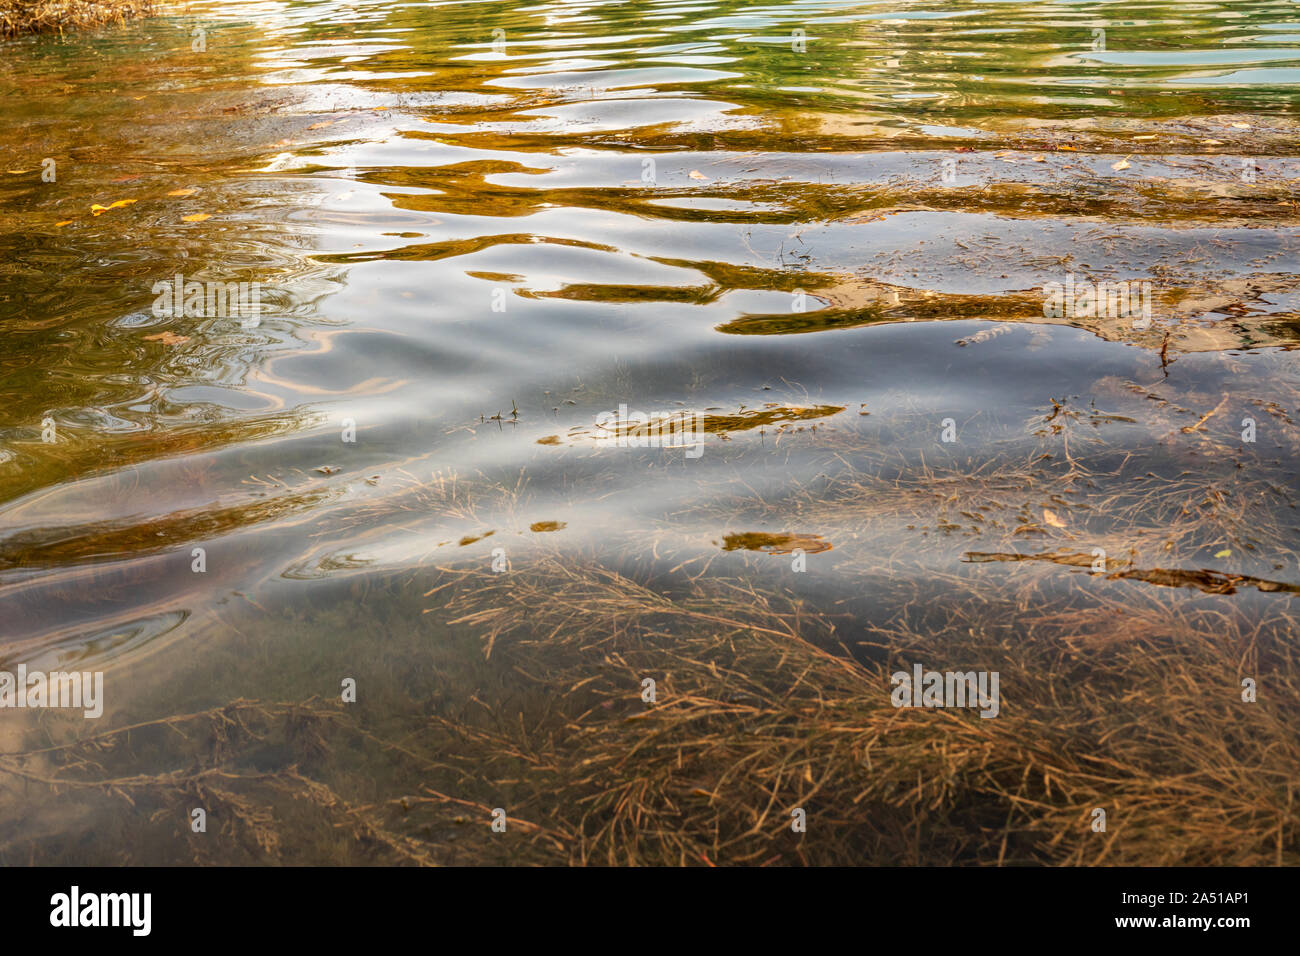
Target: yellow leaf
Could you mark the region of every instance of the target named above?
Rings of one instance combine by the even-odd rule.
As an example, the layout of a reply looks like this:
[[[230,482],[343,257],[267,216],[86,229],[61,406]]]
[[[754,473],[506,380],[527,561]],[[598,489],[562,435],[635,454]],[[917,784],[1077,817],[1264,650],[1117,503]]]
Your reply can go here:
[[[200,222],[212,217],[208,214],[202,213],[192,215],[183,217],[183,221],[190,222]]]
[[[1231,557],[1232,553],[1230,549],[1225,549],[1216,553],[1215,556],[1217,558],[1226,558]]]
[[[1044,509],[1043,513],[1045,521],[1048,525],[1059,528],[1065,528],[1066,524],[1053,512],[1047,509]]]
[[[183,197],[192,195],[198,191],[192,188],[182,188],[184,189],[179,189],[168,192],[166,195],[174,197]]]
[[[309,125],[307,129],[311,130],[323,128],[333,124],[334,120],[328,120]]]
[[[1071,145],[1065,144],[1057,147],[1058,150],[1065,151],[1078,151],[1077,148]]]
[[[1127,159],[1123,159],[1112,165],[1111,169],[1118,171],[1130,168],[1130,164]]]
[[[117,200],[107,206],[98,203],[92,204],[91,209],[93,215],[97,216],[112,209],[126,206],[138,201],[134,199]]]
[[[62,227],[72,223],[74,220],[67,220],[56,223],[56,227]]]
[[[1038,155],[1031,158],[1033,162],[1046,162],[1046,157],[1042,155]]]
[[[183,343],[189,340],[189,337],[178,335],[169,331],[163,331],[163,332],[143,337],[147,341],[159,341],[164,345],[175,345]]]
[[[1230,124],[1232,127],[1238,129],[1249,129],[1251,128],[1250,124],[1238,122]]]
[[[1202,145],[1222,145],[1224,141],[1220,141],[1215,139],[1206,139],[1202,140]]]
[[[688,173],[690,178],[698,180],[706,180],[710,178],[696,170],[693,170]]]

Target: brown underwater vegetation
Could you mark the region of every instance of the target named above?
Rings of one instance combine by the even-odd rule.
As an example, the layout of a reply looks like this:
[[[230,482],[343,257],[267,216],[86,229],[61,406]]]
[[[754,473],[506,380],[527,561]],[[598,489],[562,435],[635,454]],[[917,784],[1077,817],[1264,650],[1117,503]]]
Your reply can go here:
[[[390,737],[338,703],[245,700],[0,757],[7,801],[21,795],[67,814],[95,799],[129,804],[148,816],[125,818],[110,858],[120,862],[203,862],[217,844],[184,832],[189,806],[205,806],[221,835],[222,857],[250,862],[726,864],[1178,864],[1293,865],[1300,861],[1296,812],[1300,686],[1293,648],[1259,641],[1260,626],[1233,615],[1180,609],[1177,596],[1151,593],[1143,603],[1074,614],[1077,637],[1066,642],[1045,636],[1019,644],[993,641],[965,610],[953,613],[950,654],[1001,670],[1003,708],[996,720],[965,711],[893,709],[887,674],[926,651],[929,638],[901,628],[873,630],[868,643],[883,659],[864,664],[826,650],[810,637],[834,639],[832,621],[733,581],[701,582],[670,599],[616,572],[550,559],[500,584],[467,576],[451,581],[465,609],[485,625],[495,647],[472,706],[444,706],[419,733]],[[347,794],[356,760],[391,764],[408,784],[374,794]],[[5,828],[4,859],[14,863],[33,834]],[[1263,674],[1260,703],[1239,701],[1239,677]],[[493,807],[509,807],[510,835],[499,839],[487,827]],[[658,704],[642,704],[636,693],[646,674],[658,675]],[[290,750],[292,765],[258,771],[257,756]],[[1026,624],[1053,633],[1065,622],[1046,608]],[[808,813],[808,833],[790,832],[794,807]],[[1107,810],[1108,832],[1091,831],[1091,813]],[[1292,627],[1295,619],[1280,612],[1264,625]],[[571,662],[554,668],[558,650]]]
[[[535,509],[524,482],[387,476],[362,502],[318,526],[336,535],[411,521],[430,547],[419,568],[385,572],[352,555],[323,553],[301,575],[350,578],[352,598],[341,605],[268,607],[246,595],[243,615],[222,613],[218,637],[188,637],[205,652],[192,671],[140,696],[102,732],[47,712],[7,739],[0,774],[0,860],[104,863],[556,864],[1293,865],[1300,863],[1300,670],[1296,656],[1295,491],[1299,390],[1289,369],[1272,377],[1268,403],[1233,385],[1173,386],[1160,370],[1196,356],[1147,344],[1151,375],[1095,381],[1091,400],[1054,398],[1017,429],[1032,441],[970,458],[918,454],[889,439],[934,428],[925,411],[867,415],[855,408],[764,403],[771,409],[817,408],[815,433],[796,413],[778,415],[761,441],[747,415],[721,416],[705,436],[715,450],[765,441],[824,456],[815,480],[788,479],[775,494],[701,480],[694,506],[622,540],[612,531],[588,549],[571,543],[567,524]],[[942,669],[1000,672],[1001,713],[892,707],[890,675],[918,663]],[[129,554],[154,545],[151,524],[21,542],[28,567],[83,550]],[[798,551],[830,565],[836,599],[794,591],[771,573]],[[323,469],[302,478],[320,501],[336,498],[347,476]],[[487,571],[483,554],[518,528],[508,575]],[[1266,423],[1259,452],[1237,434],[1241,408]],[[365,706],[338,703],[334,673],[357,676]],[[305,488],[283,483],[260,507],[294,509]],[[40,585],[41,603],[85,588],[78,575]],[[213,834],[188,832],[189,810],[205,806]],[[1141,418],[1155,444],[1113,437]],[[496,807],[508,810],[507,834],[489,829]],[[111,819],[113,841],[83,840]],[[807,812],[807,833],[791,831],[793,809]],[[286,698],[282,690],[315,684],[319,694]],[[656,701],[641,700],[644,678],[656,681]],[[1258,701],[1242,700],[1244,679],[1257,683]],[[1092,830],[1094,810],[1106,811],[1107,830]],[[1244,356],[1213,357],[1231,373]],[[694,537],[700,525],[718,529],[711,542]]]
[[[51,859],[133,862],[740,864],[1292,865],[1299,863],[1300,697],[1294,586],[1273,587],[1267,579],[1178,566],[1190,540],[1241,540],[1272,555],[1285,550],[1290,524],[1241,507],[1276,476],[1243,472],[1228,481],[1207,471],[1106,500],[1103,475],[1089,470],[1079,445],[1059,467],[1098,486],[1108,513],[1102,571],[1087,549],[1029,544],[1049,534],[1068,540],[1085,518],[1066,499],[1039,521],[1041,495],[1033,467],[912,471],[902,480],[848,468],[829,489],[768,504],[834,536],[878,522],[915,522],[910,546],[838,569],[897,612],[875,620],[749,577],[706,572],[711,559],[695,554],[664,575],[637,561],[647,542],[635,541],[621,563],[608,547],[597,558],[539,536],[498,575],[471,560],[353,582],[359,613],[301,607],[276,616],[277,647],[268,670],[296,666],[331,673],[369,659],[365,706],[254,696],[142,720],[82,738],[48,715],[0,759],[1,799],[42,803],[36,825],[0,827],[0,858],[12,863],[40,844]],[[976,710],[895,709],[889,675],[918,661],[946,669],[989,669],[1001,673],[1001,714],[984,720]],[[370,511],[419,505],[433,515],[487,523],[481,509],[529,526],[519,488],[416,482]],[[173,690],[182,700],[200,699],[216,685],[258,688],[247,657],[266,654],[263,637],[226,618],[237,640]],[[964,543],[970,533],[945,517],[953,506],[1033,516],[1020,524],[984,519],[983,550],[965,549],[966,565],[921,584],[890,569]],[[131,806],[110,849],[89,852],[66,821],[90,822],[112,805]],[[819,536],[730,533],[715,544],[717,554],[772,540],[821,543]],[[185,827],[192,806],[206,807],[220,844]],[[778,548],[749,555],[758,570],[790,559]],[[1235,587],[1262,591],[1252,607],[1229,603]],[[507,809],[507,834],[490,831],[491,812]],[[652,548],[661,559],[678,547],[668,532]],[[1258,682],[1258,701],[1242,701],[1242,679]],[[791,831],[793,809],[806,810],[807,833]],[[656,680],[656,701],[641,699],[644,678]],[[1061,574],[1082,585],[1061,601]],[[1008,575],[994,587],[982,576],[1000,565]],[[1095,808],[1107,812],[1106,832],[1092,830]],[[739,513],[733,502],[717,501],[718,517]],[[43,819],[65,836],[42,834]]]
[[[81,27],[117,22],[150,14],[154,8],[153,0],[0,0],[0,36],[12,36],[23,33]]]

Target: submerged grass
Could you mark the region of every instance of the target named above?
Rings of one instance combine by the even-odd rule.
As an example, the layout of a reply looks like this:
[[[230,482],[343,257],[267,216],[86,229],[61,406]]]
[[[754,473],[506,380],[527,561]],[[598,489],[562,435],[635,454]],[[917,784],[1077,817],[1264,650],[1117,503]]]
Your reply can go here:
[[[1112,449],[1104,438],[1127,417],[1057,400],[1027,425],[1037,442],[988,460],[918,457],[884,440],[908,421],[826,430],[817,446],[842,466],[772,495],[712,496],[657,529],[632,529],[622,552],[608,532],[584,551],[554,522],[536,522],[526,480],[494,484],[436,475],[369,502],[348,520],[381,527],[399,512],[429,521],[411,531],[432,543],[458,527],[551,530],[512,540],[508,573],[492,573],[482,552],[430,549],[423,567],[383,573],[358,561],[335,563],[324,582],[352,589],[325,612],[283,610],[220,626],[239,640],[204,655],[189,683],[170,677],[169,698],[115,717],[126,725],[90,736],[47,712],[0,756],[0,804],[42,809],[1,815],[0,861],[163,863],[187,862],[638,864],[1294,865],[1300,863],[1300,670],[1297,666],[1293,491],[1285,487],[1295,432],[1289,416],[1271,416],[1269,455],[1246,452],[1229,422],[1207,417],[1216,395],[1177,395],[1187,408],[1117,383],[1114,398],[1151,405],[1176,459],[1156,474],[1146,451]],[[999,672],[1000,711],[894,708],[890,674],[917,664],[932,670]],[[819,567],[794,591],[779,571],[797,545]],[[108,849],[78,838],[108,821],[122,834]],[[357,677],[361,704],[337,702],[338,674]],[[215,839],[189,831],[190,810],[207,808]],[[711,550],[687,532],[704,524],[720,529]],[[1195,563],[1222,546],[1227,572]],[[507,811],[507,833],[490,830],[493,809]],[[794,809],[807,813],[807,833],[791,830]],[[1256,683],[1258,700],[1241,699],[1245,678]],[[641,699],[646,678],[655,681],[655,700]],[[1106,830],[1093,830],[1095,810],[1106,811]]]
[[[8,37],[24,33],[90,26],[125,20],[150,14],[155,6],[152,0],[0,0],[0,36]]]
[[[450,631],[478,645],[468,704],[397,713],[388,706],[363,709],[317,699],[293,704],[238,700],[208,711],[144,722],[85,739],[7,753],[0,761],[7,799],[38,788],[65,804],[95,798],[134,806],[137,834],[118,842],[123,862],[229,859],[321,862],[664,864],[1174,864],[1283,865],[1300,863],[1295,796],[1300,788],[1300,677],[1294,648],[1282,638],[1297,624],[1288,597],[1254,618],[1179,590],[1149,588],[1144,601],[1074,610],[1026,607],[1024,634],[1012,640],[995,623],[1008,610],[977,589],[952,591],[946,627],[919,632],[901,620],[857,630],[847,616],[820,612],[799,599],[731,578],[655,583],[551,550],[506,574],[443,568],[425,599]],[[988,669],[1001,672],[1001,713],[983,720],[975,710],[896,709],[888,676],[917,662],[938,670]],[[205,806],[226,840],[219,845],[183,831],[191,806]],[[500,806],[508,813],[508,836],[490,831],[491,811]],[[1242,678],[1258,681],[1259,701],[1241,701]],[[793,809],[807,811],[807,833],[791,831]],[[22,841],[8,832],[0,845],[12,860]],[[1106,810],[1106,832],[1092,830],[1094,809]],[[641,699],[646,677],[657,682],[654,703]],[[366,790],[357,776],[384,781]]]
[[[613,572],[553,559],[528,576],[468,575],[459,594],[486,643],[560,699],[567,722],[540,732],[503,733],[462,755],[489,781],[508,753],[523,749],[555,769],[529,803],[552,808],[554,829],[574,835],[567,852],[576,863],[851,863],[1252,864],[1298,862],[1295,797],[1300,781],[1300,740],[1293,728],[1300,704],[1294,648],[1263,635],[1282,635],[1295,622],[1284,612],[1265,626],[1224,612],[1195,611],[1179,598],[1152,594],[1146,611],[1116,626],[1107,608],[1077,612],[1073,623],[1054,619],[1052,631],[1076,634],[1075,640],[1005,641],[991,636],[977,594],[955,595],[950,626],[940,634],[919,634],[904,624],[869,628],[853,655],[829,650],[843,638],[831,618],[739,582],[700,582],[673,598]],[[918,661],[942,669],[990,669],[1002,673],[1003,713],[984,720],[973,711],[895,709],[890,700],[890,673]],[[1267,702],[1243,703],[1239,684],[1248,675],[1268,687]],[[657,703],[644,706],[636,695],[645,676],[657,680]],[[800,806],[809,814],[807,835],[791,832],[791,811]],[[1108,831],[1092,832],[1092,810],[1107,810]],[[564,674],[541,666],[557,659],[573,661]]]
[[[822,456],[808,478],[729,495],[706,481],[688,509],[663,514],[657,527],[609,528],[587,550],[538,510],[529,481],[477,482],[439,473],[364,500],[330,527],[349,542],[358,528],[386,528],[396,516],[427,549],[422,567],[381,572],[346,550],[312,581],[337,589],[328,610],[277,607],[216,629],[239,638],[204,653],[187,681],[169,671],[168,697],[111,717],[125,725],[91,736],[45,712],[0,758],[1,862],[434,864],[457,863],[712,865],[1300,865],[1300,671],[1296,648],[1294,453],[1293,380],[1278,376],[1274,406],[1246,405],[1268,426],[1266,449],[1243,444],[1218,389],[1180,392],[1123,380],[1098,383],[1096,403],[1052,398],[989,458],[901,445],[894,437],[921,433],[925,413],[871,414],[784,439]],[[890,675],[918,664],[935,671],[998,671],[1001,710],[894,708]],[[1114,442],[1113,435],[1138,420],[1138,405],[1157,440]],[[816,569],[795,584],[782,572],[797,547]],[[509,541],[509,571],[492,574],[484,548]],[[337,701],[340,675],[357,677],[360,704]],[[192,808],[208,809],[210,833],[189,830]],[[109,823],[120,839],[82,840]],[[490,829],[495,808],[507,812],[507,832]],[[733,468],[755,451],[737,438]],[[793,810],[806,811],[807,832],[792,830]],[[700,541],[699,527],[718,529],[712,548]],[[1242,700],[1243,680],[1254,681],[1259,699]]]

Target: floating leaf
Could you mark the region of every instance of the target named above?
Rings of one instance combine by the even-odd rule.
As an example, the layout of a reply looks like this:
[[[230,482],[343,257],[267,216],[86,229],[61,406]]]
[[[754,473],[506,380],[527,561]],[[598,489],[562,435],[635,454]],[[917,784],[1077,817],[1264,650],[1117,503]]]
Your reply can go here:
[[[1215,554],[1215,558],[1226,558],[1231,557],[1232,553],[1230,549],[1225,549],[1220,551]]]
[[[312,124],[306,128],[310,130],[318,129],[330,126],[335,122],[333,119]]]
[[[72,223],[75,220],[65,220],[55,223],[56,227],[62,227]]]
[[[190,222],[200,222],[205,220],[211,218],[210,214],[203,213],[199,213],[183,217],[182,216],[183,221]]]
[[[1216,139],[1206,139],[1202,140],[1202,145],[1213,145],[1211,146],[1223,145],[1223,141],[1220,141]]]
[[[1049,525],[1058,528],[1064,528],[1067,526],[1052,510],[1044,509],[1043,514],[1045,522]]]
[[[1130,164],[1127,159],[1123,159],[1111,165],[1111,168],[1116,171],[1121,171],[1130,168]]]
[[[1238,122],[1230,124],[1232,127],[1238,129],[1250,129],[1252,125],[1245,123]]]
[[[169,331],[163,331],[163,332],[143,337],[147,341],[159,341],[164,345],[177,345],[189,341],[189,337],[178,335]]]
[[[93,215],[97,216],[112,209],[124,207],[138,201],[134,199],[117,200],[107,206],[98,203],[92,204],[91,209]]]
[[[697,170],[693,170],[688,173],[690,178],[698,180],[707,180],[710,178],[705,175],[701,173]]]
[[[195,194],[197,190],[193,188],[183,188],[168,192],[166,195],[173,197],[183,197]]]
[[[1038,155],[1031,158],[1033,162],[1046,162],[1046,157],[1042,155]]]
[[[338,467],[329,465],[323,465],[313,470],[326,475],[334,474],[340,470]]]

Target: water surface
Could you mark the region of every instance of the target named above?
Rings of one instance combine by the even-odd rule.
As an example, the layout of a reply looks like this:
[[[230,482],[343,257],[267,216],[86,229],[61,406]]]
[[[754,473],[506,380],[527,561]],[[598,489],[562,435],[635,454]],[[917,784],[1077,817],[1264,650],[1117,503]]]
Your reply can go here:
[[[870,661],[883,629],[905,628],[944,666],[948,639],[980,632],[995,646],[1113,637],[1121,622],[1184,616],[1285,643],[1296,587],[1300,260],[1295,110],[1300,100],[1300,21],[1286,2],[843,2],[314,2],[192,3],[185,12],[112,28],[7,41],[1,70],[0,171],[0,653],[6,665],[106,671],[106,715],[96,724],[7,720],[6,749],[27,749],[248,700],[337,700],[341,678],[361,676],[365,733],[408,743],[433,713],[470,722],[475,699],[509,724],[534,707],[506,683],[518,661],[494,667],[491,591],[443,591],[468,575],[535,575],[619,573],[667,601],[715,580],[795,602],[818,624],[793,628],[815,646]],[[376,837],[361,850],[260,840],[198,851],[152,821],[164,797],[121,801],[109,786],[71,788],[78,813],[45,809],[31,780],[6,794],[18,809],[3,851],[13,859],[384,861],[413,858]],[[362,739],[312,780],[369,807],[427,783],[452,747],[431,742],[416,766],[394,770]],[[1154,319],[1046,317],[1043,288],[1073,280],[1149,283]],[[708,424],[698,455],[604,442],[598,423],[621,405],[650,415],[689,414]],[[261,283],[258,323],[223,315],[157,315],[155,283]],[[262,751],[235,748],[238,770],[270,774],[305,765],[298,738]],[[536,643],[567,633],[561,597],[524,608],[511,603]],[[168,773],[185,763],[152,737],[129,773]],[[434,788],[496,807],[497,789],[460,772]],[[456,860],[435,824],[417,862]],[[76,840],[100,819],[141,840]],[[582,667],[558,641],[542,670]],[[560,811],[532,797],[534,817]]]

